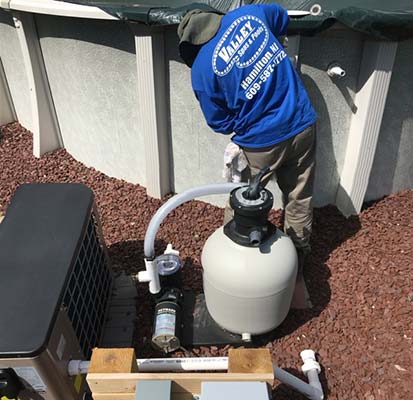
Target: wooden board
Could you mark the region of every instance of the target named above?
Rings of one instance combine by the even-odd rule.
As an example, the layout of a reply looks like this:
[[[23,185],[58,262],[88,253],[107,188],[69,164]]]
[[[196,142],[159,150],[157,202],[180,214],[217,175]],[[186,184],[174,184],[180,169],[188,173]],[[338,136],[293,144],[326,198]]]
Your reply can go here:
[[[231,373],[264,373],[273,374],[273,369],[271,355],[268,349],[229,349],[228,372]]]
[[[88,373],[123,373],[136,372],[138,371],[135,352],[133,348],[115,348],[113,349],[97,348],[93,350],[89,369]]]
[[[266,382],[272,386],[274,380],[274,376],[271,359],[271,355],[268,349],[245,349],[229,350],[229,373],[218,372],[192,373],[146,373],[133,372],[137,370],[134,349],[95,349],[92,356],[91,367],[87,376],[87,381],[92,392],[94,400],[135,400],[135,393],[140,381],[155,380],[172,380],[172,400],[192,400],[192,395],[201,393],[202,382],[211,381],[221,382],[226,381],[255,381]]]

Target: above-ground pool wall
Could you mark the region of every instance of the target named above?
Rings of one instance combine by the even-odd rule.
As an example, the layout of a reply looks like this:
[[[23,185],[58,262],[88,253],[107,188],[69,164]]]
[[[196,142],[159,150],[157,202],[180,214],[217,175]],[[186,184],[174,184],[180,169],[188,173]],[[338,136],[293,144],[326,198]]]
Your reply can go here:
[[[379,137],[376,152],[366,196],[366,201],[373,200],[405,188],[413,188],[413,95],[412,63],[413,57],[413,40],[399,42],[391,81]]]
[[[207,125],[191,88],[190,69],[184,65],[178,54],[176,26],[157,29],[140,25],[129,27],[125,22],[28,14],[33,16],[39,38],[41,53],[64,147],[78,160],[109,175],[146,186],[150,195],[158,196],[166,193],[170,189],[178,193],[190,187],[215,182],[222,182],[223,152],[231,137],[214,133]],[[337,189],[343,187],[343,177],[349,165],[359,166],[345,149],[364,149],[363,156],[368,151],[370,144],[358,146],[354,139],[362,129],[353,122],[361,115],[371,115],[371,107],[366,107],[366,99],[371,100],[364,92],[361,97],[359,77],[365,69],[362,60],[369,59],[368,42],[387,48],[388,44],[373,42],[359,33],[337,26],[313,37],[300,37],[298,68],[319,117],[317,125],[317,163],[315,189],[315,206],[336,202]],[[413,50],[413,40],[399,43],[366,200],[374,199],[412,185],[412,102],[410,94],[413,88],[410,69]],[[11,13],[0,10],[0,56],[18,119],[29,130],[33,131],[35,112],[32,116],[29,81],[17,33]],[[342,79],[330,78],[325,71],[332,62],[338,62],[348,74]],[[280,194],[274,182],[269,187],[274,191],[276,208],[281,205]],[[226,196],[203,199],[221,205],[225,204]],[[363,201],[365,185],[359,196]],[[383,50],[382,55],[392,53]]]
[[[318,116],[317,125],[317,137],[316,170],[314,194],[314,205],[319,206],[335,203],[337,190],[343,165],[352,115],[357,110],[354,102],[363,48],[363,36],[347,29],[333,29],[317,36],[311,37],[302,37],[301,41],[299,59],[301,76]],[[342,78],[330,78],[327,73],[328,68],[332,63],[338,63],[346,72],[346,76]]]
[[[26,73],[22,59],[22,54],[19,43],[17,34],[11,13],[0,9],[0,57],[4,70],[16,114],[19,121],[25,128],[32,130],[33,124],[31,111],[30,100],[28,95],[29,91],[29,82],[27,78]]]
[[[206,123],[191,86],[191,71],[183,62],[178,53],[178,39],[175,27],[167,27],[165,34],[165,45],[168,74],[170,105],[170,122],[171,144],[172,149],[171,156],[173,191],[179,192],[192,187],[204,184],[224,182],[222,175],[224,150],[229,141],[229,136],[216,133],[210,129]],[[227,196],[212,196],[203,198],[216,204],[223,205]]]
[[[137,98],[137,89],[136,77],[137,73],[134,38],[133,33],[125,23],[116,21],[107,21],[42,15],[37,14],[36,21],[42,52],[61,132],[64,147],[76,159],[109,175],[145,185],[145,154],[143,138],[139,125],[140,113]]]
[[[319,117],[317,125],[317,163],[315,191],[315,205],[323,205],[335,202],[337,188],[339,181],[339,174],[343,163],[351,117],[356,108],[353,103],[363,47],[363,36],[347,30],[333,30],[316,37],[302,37],[299,54],[299,67],[305,84]],[[178,54],[176,32],[175,28],[167,28],[166,33],[166,58],[169,64],[170,111],[172,146],[172,157],[175,191],[179,192],[189,187],[207,183],[222,182],[223,152],[231,137],[213,132],[206,124],[198,103],[191,89],[190,69],[183,63]],[[330,62],[338,62],[347,72],[346,78],[338,79],[331,79],[326,72]],[[281,197],[276,184],[272,182],[269,187],[275,194],[275,207],[281,206]],[[214,199],[216,203],[222,206],[225,196]]]

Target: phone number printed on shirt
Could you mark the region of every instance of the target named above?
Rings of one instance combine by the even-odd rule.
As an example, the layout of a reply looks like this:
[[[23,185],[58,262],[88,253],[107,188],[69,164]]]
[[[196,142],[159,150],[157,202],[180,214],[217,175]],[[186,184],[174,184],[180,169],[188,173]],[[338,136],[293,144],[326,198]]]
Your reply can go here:
[[[275,55],[270,51],[267,52],[257,64],[248,76],[242,81],[241,86],[245,91],[245,97],[250,100],[259,92],[265,82],[270,78],[276,67],[281,61],[287,57],[286,51],[282,50],[278,52],[278,48],[275,44],[271,46],[271,51],[277,51]]]

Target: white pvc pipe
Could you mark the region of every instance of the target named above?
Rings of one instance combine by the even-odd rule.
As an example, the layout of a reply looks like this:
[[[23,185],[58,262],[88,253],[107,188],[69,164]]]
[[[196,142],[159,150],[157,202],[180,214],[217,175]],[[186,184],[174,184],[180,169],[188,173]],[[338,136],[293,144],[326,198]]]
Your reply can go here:
[[[152,358],[138,359],[136,360],[139,372],[151,372],[184,371],[211,370],[227,370],[229,357],[193,357],[191,358]],[[304,363],[303,370],[306,375],[310,372],[314,371],[318,374],[321,368],[317,361],[315,359],[315,353],[311,350],[306,350],[301,353]],[[70,376],[87,373],[90,365],[90,361],[70,360],[68,367],[68,373]]]
[[[201,357],[199,358],[171,358],[161,359],[163,358],[155,359],[137,359],[138,369],[141,372],[161,372],[170,371],[174,372],[178,371],[217,370],[228,370],[228,357]]]
[[[300,355],[302,359],[303,363],[301,368],[303,372],[306,376],[309,382],[309,385],[315,388],[317,394],[321,393],[323,399],[323,391],[321,383],[319,379],[319,375],[321,371],[321,367],[317,360],[316,361],[316,356],[314,351],[310,349],[306,349],[301,352]]]
[[[202,357],[198,358],[169,358],[137,359],[138,372],[168,372],[191,371],[224,371],[228,370],[228,357]],[[309,383],[307,383],[275,365],[273,366],[275,378],[288,385],[312,400],[323,400],[324,396],[322,387],[318,377],[321,368],[315,358],[315,353],[311,350],[306,350],[301,353],[304,364],[302,370],[309,379]],[[87,373],[90,365],[90,361],[71,360],[68,366],[68,374],[71,376]]]
[[[75,376],[81,374],[87,374],[90,366],[90,361],[72,360],[70,360],[68,366],[68,375],[71,376]]]
[[[311,12],[307,11],[299,10],[287,10],[288,15],[293,18],[301,18],[306,16],[311,15]]]
[[[142,359],[137,359],[138,371],[141,372],[167,372],[190,371],[209,371],[213,370],[218,371],[224,371],[228,369],[228,357],[196,357],[192,358],[164,358]],[[71,376],[75,376],[79,374],[87,374],[90,365],[90,361],[70,360],[68,367],[68,374]]]

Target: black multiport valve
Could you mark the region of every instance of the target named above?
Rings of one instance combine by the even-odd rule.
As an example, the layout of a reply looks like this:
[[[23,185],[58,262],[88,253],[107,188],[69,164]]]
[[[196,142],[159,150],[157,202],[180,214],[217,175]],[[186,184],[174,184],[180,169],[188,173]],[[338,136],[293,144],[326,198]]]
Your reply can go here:
[[[233,219],[229,223],[224,226],[224,233],[232,240],[238,244],[249,247],[258,247],[274,232],[275,228],[268,220],[268,215],[273,205],[273,197],[270,191],[264,188],[260,180],[270,171],[267,166],[259,172],[252,181],[249,186],[243,186],[232,191],[230,195],[230,204],[234,211]]]

